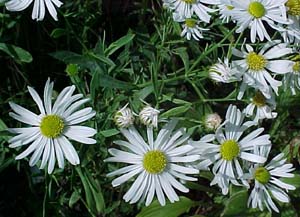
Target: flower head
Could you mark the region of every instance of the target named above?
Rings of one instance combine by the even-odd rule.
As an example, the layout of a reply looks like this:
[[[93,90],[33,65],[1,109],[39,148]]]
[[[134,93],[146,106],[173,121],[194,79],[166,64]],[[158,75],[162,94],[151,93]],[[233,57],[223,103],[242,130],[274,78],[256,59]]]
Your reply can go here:
[[[126,129],[121,129],[121,131],[128,141],[115,141],[114,143],[125,148],[125,150],[109,149],[109,153],[113,156],[105,160],[107,162],[120,162],[130,164],[130,165],[109,173],[108,176],[120,175],[121,176],[113,180],[112,184],[114,187],[120,185],[136,176],[135,180],[130,188],[124,196],[125,202],[135,203],[141,200],[146,200],[146,207],[151,203],[155,195],[161,205],[165,205],[165,196],[172,202],[180,200],[174,189],[184,192],[190,191],[177,179],[188,181],[194,181],[198,180],[185,174],[198,174],[198,170],[184,165],[184,163],[191,163],[199,159],[199,155],[189,154],[193,147],[187,144],[189,136],[184,129],[180,129],[172,133],[176,125],[177,121],[173,120],[164,126],[158,134],[154,141],[152,127],[147,127],[147,140],[144,140],[140,134],[133,126]]]
[[[189,18],[193,17],[194,14],[202,21],[206,23],[210,23],[210,17],[212,17],[208,14],[217,11],[215,10],[210,8],[205,5],[206,4],[215,5],[219,3],[219,0],[169,0],[164,0],[164,5],[168,7],[180,16],[184,18]]]
[[[213,65],[209,70],[209,77],[216,82],[229,83],[240,80],[241,74],[234,68],[233,68],[230,66],[228,58],[225,58],[224,62],[221,60],[220,59],[218,60],[219,62]]]
[[[254,153],[254,149],[259,149],[260,147],[271,146],[271,143],[269,139],[269,135],[260,135],[264,129],[260,128],[253,131],[242,138],[245,131],[256,124],[255,122],[251,121],[244,122],[244,115],[236,106],[230,105],[227,111],[225,120],[221,126],[217,129],[216,133],[207,135],[199,141],[192,141],[189,143],[195,147],[194,153],[200,154],[201,158],[201,162],[195,167],[199,169],[207,169],[213,164],[212,171],[215,176],[210,185],[218,184],[221,189],[223,194],[227,194],[229,189],[229,184],[249,186],[247,181],[240,178],[244,175],[241,164],[242,162],[263,163],[267,160],[265,157],[258,154]],[[217,144],[213,143],[216,138]]]
[[[259,120],[268,119],[272,119],[277,117],[277,113],[272,111],[276,108],[276,106],[275,97],[273,96],[269,99],[267,99],[258,89],[255,94],[251,99],[251,103],[247,106],[243,112],[248,116],[253,116],[256,111],[256,113],[254,119],[254,121],[258,122]]]
[[[90,99],[82,99],[83,95],[81,94],[72,95],[75,90],[75,86],[70,86],[63,89],[52,106],[52,99],[53,83],[48,78],[44,90],[44,98],[43,102],[37,92],[33,88],[28,87],[29,92],[39,108],[40,114],[38,115],[12,102],[9,103],[13,111],[9,113],[11,117],[30,126],[31,127],[19,128],[12,128],[8,129],[10,132],[18,134],[9,140],[9,148],[15,148],[24,146],[30,144],[27,149],[16,157],[17,160],[24,158],[33,153],[28,164],[32,166],[36,165],[41,157],[42,157],[40,168],[44,168],[48,163],[48,173],[52,173],[54,169],[56,159],[57,159],[59,168],[64,168],[64,158],[66,158],[71,164],[76,165],[80,163],[78,155],[72,144],[67,138],[86,144],[93,144],[97,142],[94,139],[90,138],[96,134],[96,130],[92,128],[83,126],[78,126],[77,124],[81,123],[95,116],[95,112],[89,107],[82,109],[79,108]]]
[[[222,19],[222,22],[228,23],[229,22],[231,17],[231,13],[234,8],[234,7],[231,2],[233,0],[220,0],[220,3],[218,4],[219,12],[221,16],[220,15],[220,19]]]
[[[254,43],[257,35],[262,42],[266,38],[267,40],[272,41],[265,27],[265,22],[270,27],[278,31],[278,24],[291,24],[287,19],[285,9],[285,4],[286,0],[248,0],[246,1],[234,0],[231,1],[233,8],[231,12],[231,16],[237,23],[239,27],[237,30],[238,34],[243,31],[247,28],[250,28],[251,35],[250,33],[251,42]]]
[[[177,13],[174,13],[173,16],[174,21],[182,23],[182,25],[183,31],[182,29],[181,37],[186,37],[188,41],[189,40],[193,39],[198,41],[203,38],[202,32],[207,30],[209,29],[202,28],[199,26],[200,22],[199,20],[192,18],[190,18],[184,17]]]
[[[216,113],[211,113],[213,114],[209,114],[205,116],[204,120],[204,124],[205,128],[212,131],[217,129],[220,125],[222,121],[221,117]]]
[[[12,11],[21,11],[27,8],[34,1],[34,3],[32,15],[32,19],[35,20],[40,21],[44,19],[45,13],[45,8],[47,8],[50,14],[53,18],[53,19],[57,21],[57,13],[55,7],[60,7],[63,3],[58,0],[9,0],[5,3],[7,10]]]
[[[127,103],[125,106],[115,113],[114,120],[117,126],[121,128],[126,128],[132,125],[133,125],[134,121],[134,117],[132,112],[130,108],[126,107],[129,105]]]
[[[297,189],[292,185],[288,184],[279,179],[283,177],[290,178],[295,175],[291,173],[294,169],[292,164],[287,164],[283,152],[272,159],[269,163],[265,165],[261,164],[256,164],[250,168],[249,174],[245,174],[245,178],[246,177],[251,180],[254,180],[254,186],[249,197],[248,202],[248,206],[254,208],[259,208],[262,212],[265,206],[269,211],[273,210],[279,213],[279,211],[272,199],[273,198],[283,203],[289,203],[290,200],[288,196],[285,191]]]
[[[149,105],[147,105],[140,111],[139,116],[140,121],[144,124],[144,125],[156,127],[157,129],[158,123],[158,118],[160,111],[154,108]]]
[[[285,74],[283,80],[283,85],[285,89],[285,90],[290,89],[293,95],[296,95],[296,89],[300,90],[300,54],[297,55],[297,56],[292,59],[293,60],[293,64],[290,72]]]
[[[278,74],[284,74],[290,72],[292,67],[293,63],[292,61],[283,59],[284,56],[292,53],[294,51],[286,46],[288,45],[284,43],[280,43],[280,41],[275,41],[266,43],[260,51],[256,52],[250,44],[246,44],[246,49],[242,48],[242,52],[234,48],[233,50],[233,54],[238,57],[243,59],[239,60],[233,61],[233,65],[243,72],[243,82],[237,99],[241,99],[247,87],[250,86],[256,89],[259,89],[266,98],[271,98],[272,90],[278,95],[278,89],[282,84],[282,82],[274,79],[271,73]]]

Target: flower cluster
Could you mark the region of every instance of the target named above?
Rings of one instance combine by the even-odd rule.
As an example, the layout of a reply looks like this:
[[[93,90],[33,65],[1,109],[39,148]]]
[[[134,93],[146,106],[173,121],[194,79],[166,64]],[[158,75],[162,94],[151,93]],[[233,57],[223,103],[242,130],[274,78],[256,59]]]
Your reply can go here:
[[[173,19],[181,24],[182,28],[181,36],[189,40],[193,39],[199,41],[204,38],[203,32],[210,30],[208,26],[215,14],[222,25],[232,22],[236,26],[234,30],[238,33],[248,35],[242,42],[229,47],[227,55],[220,55],[218,60],[205,69],[213,83],[238,83],[238,90],[231,95],[238,100],[248,100],[248,104],[242,111],[233,105],[229,105],[224,120],[216,113],[204,114],[201,121],[192,120],[205,126],[202,133],[209,133],[197,141],[192,140],[190,133],[185,127],[176,128],[179,119],[164,120],[165,126],[158,130],[162,121],[159,110],[147,104],[137,113],[131,110],[129,102],[115,113],[113,121],[126,140],[115,140],[113,146],[108,148],[108,152],[111,156],[103,161],[127,164],[125,166],[107,174],[107,177],[119,176],[111,181],[114,188],[127,182],[134,181],[123,197],[126,202],[135,203],[142,200],[148,207],[155,197],[163,207],[166,203],[166,198],[172,203],[179,200],[178,192],[190,192],[184,183],[196,180],[202,169],[212,171],[213,177],[210,184],[218,186],[224,195],[228,194],[231,186],[241,186],[250,190],[248,207],[279,211],[274,199],[283,203],[289,203],[288,190],[295,190],[295,186],[285,182],[280,178],[292,178],[294,169],[293,165],[287,162],[282,152],[269,161],[272,145],[269,134],[263,134],[264,130],[259,124],[265,119],[273,119],[277,117],[276,106],[276,98],[279,94],[281,87],[295,95],[300,88],[300,53],[293,45],[298,45],[300,41],[300,0],[163,0],[164,5],[172,14]],[[44,88],[43,98],[30,86],[28,90],[40,113],[36,114],[13,102],[9,102],[12,111],[8,115],[28,126],[20,128],[9,128],[8,131],[15,134],[9,141],[9,147],[19,150],[26,146],[25,150],[16,156],[17,160],[32,156],[28,159],[30,167],[37,165],[42,169],[46,168],[49,174],[54,172],[56,161],[60,169],[64,168],[66,159],[73,165],[80,164],[79,156],[71,141],[87,144],[94,144],[98,142],[93,138],[97,133],[95,128],[78,125],[96,116],[96,112],[90,107],[82,108],[90,99],[83,98],[83,94],[75,94],[75,85],[63,89],[53,101],[53,83],[48,79]],[[54,20],[58,20],[56,8],[61,7],[63,3],[58,0],[8,0],[5,4],[8,11],[23,11],[33,3],[32,19],[39,21],[43,20],[47,9]],[[136,123],[144,124],[145,130],[135,128]],[[199,63],[196,59],[192,68]],[[120,147],[115,149],[114,144]],[[187,72],[184,78],[188,78]]]
[[[233,48],[232,52],[234,60],[231,62],[226,58],[224,64],[221,60],[210,68],[209,73],[211,79],[216,82],[222,83],[241,82],[237,98],[240,100],[244,97],[245,93],[248,89],[252,90],[252,97],[249,104],[245,110],[245,114],[252,116],[255,121],[259,121],[265,119],[272,119],[277,117],[277,113],[273,111],[276,109],[276,102],[275,98],[278,93],[281,86],[286,90],[290,89],[293,95],[295,95],[297,89],[300,90],[300,79],[298,53],[291,48],[289,48],[287,43],[283,43],[277,39],[272,42],[267,42],[259,49],[255,48],[249,44],[243,44],[240,50]],[[277,78],[281,78],[281,80],[274,79]]]
[[[211,186],[217,184],[222,190],[222,194],[228,194],[230,184],[241,186],[252,189],[248,202],[248,206],[255,208],[259,207],[262,211],[265,204],[268,210],[272,209],[279,213],[278,209],[272,200],[270,194],[276,199],[285,203],[289,203],[289,196],[283,191],[295,190],[294,186],[285,183],[278,179],[282,177],[293,177],[292,171],[294,170],[292,164],[286,164],[283,154],[277,156],[267,164],[265,166],[271,147],[270,137],[268,134],[262,135],[264,129],[260,128],[250,131],[249,130],[257,125],[255,121],[244,121],[245,115],[236,106],[230,105],[227,111],[225,120],[218,128],[214,134],[209,134],[203,137],[198,141],[191,141],[188,143],[194,147],[192,154],[200,154],[200,161],[194,167],[200,170],[207,170],[211,168],[214,178],[211,182]],[[246,131],[250,132],[245,136]]]
[[[164,5],[173,12],[174,21],[183,23],[183,29],[182,36],[186,36],[189,41],[192,37],[196,40],[203,38],[202,33],[203,30],[210,30],[199,27],[199,22],[210,23],[212,13],[218,12],[223,23],[227,23],[231,21],[237,25],[236,32],[239,33],[243,32],[249,28],[250,30],[250,39],[252,43],[256,42],[257,38],[261,41],[265,39],[272,41],[268,29],[272,29],[280,32],[284,41],[288,43],[299,42],[300,36],[300,24],[299,20],[300,14],[300,4],[299,0],[247,0],[243,1],[237,0],[213,0],[209,1],[203,0],[164,0]],[[213,5],[217,8],[212,8]]]

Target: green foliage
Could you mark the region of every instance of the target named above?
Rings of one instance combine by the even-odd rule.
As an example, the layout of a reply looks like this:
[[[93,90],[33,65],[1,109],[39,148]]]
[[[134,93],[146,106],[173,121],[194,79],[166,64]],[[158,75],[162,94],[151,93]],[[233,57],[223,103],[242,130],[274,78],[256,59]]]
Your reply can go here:
[[[166,217],[164,216],[172,217],[176,217],[189,211],[192,207],[197,206],[197,202],[191,200],[185,197],[180,197],[180,201],[173,203],[168,203],[163,207],[162,208],[158,201],[151,202],[153,203],[147,207],[144,207],[141,212],[136,216],[138,217],[150,217],[154,216],[159,217]]]
[[[235,29],[230,25],[222,25],[217,20],[209,26],[210,30],[203,41],[187,41],[180,37],[181,27],[172,20],[172,16],[159,1],[97,1],[65,0],[63,7],[59,11],[59,22],[54,22],[48,15],[43,22],[31,21],[31,9],[15,13],[6,11],[1,3],[0,24],[0,60],[1,68],[0,79],[0,172],[1,176],[0,189],[0,216],[10,217],[45,216],[80,216],[102,216],[173,217],[180,216],[209,217],[222,216],[269,217],[273,216],[292,217],[299,215],[300,205],[299,149],[300,133],[299,94],[295,97],[285,90],[276,98],[278,117],[274,122],[268,121],[261,124],[272,137],[274,155],[282,151],[297,168],[295,177],[281,179],[299,188],[292,195],[291,205],[278,204],[283,214],[276,214],[247,208],[248,191],[244,189],[231,189],[230,195],[224,196],[216,186],[208,186],[214,175],[209,171],[201,171],[197,182],[185,184],[190,188],[190,192],[179,197],[181,201],[161,207],[156,200],[147,208],[141,203],[137,205],[128,204],[122,198],[132,183],[131,181],[116,188],[111,187],[111,179],[105,175],[123,166],[103,162],[109,155],[107,149],[114,146],[113,141],[122,138],[113,121],[115,112],[128,103],[134,112],[138,113],[146,101],[161,111],[161,118],[177,117],[180,121],[179,125],[185,127],[195,140],[206,133],[203,127],[203,119],[206,114],[218,112],[224,120],[224,112],[230,103],[238,104],[242,108],[248,104],[251,94],[246,93],[246,100],[237,101],[238,86],[216,84],[209,79],[208,69],[221,58],[231,56],[230,47],[241,47],[243,34],[234,34]],[[8,141],[11,136],[6,127],[22,127],[7,114],[11,111],[7,102],[13,101],[35,112],[39,112],[25,87],[32,86],[42,95],[44,84],[48,77],[55,81],[55,90],[59,91],[67,85],[75,85],[78,92],[91,99],[89,103],[97,113],[96,117],[86,124],[97,129],[96,145],[88,145],[72,142],[79,154],[81,161],[80,165],[75,167],[67,163],[64,170],[56,169],[52,175],[46,174],[36,166],[31,168],[27,165],[29,158],[19,161],[14,158],[25,148],[12,149],[8,148]]]

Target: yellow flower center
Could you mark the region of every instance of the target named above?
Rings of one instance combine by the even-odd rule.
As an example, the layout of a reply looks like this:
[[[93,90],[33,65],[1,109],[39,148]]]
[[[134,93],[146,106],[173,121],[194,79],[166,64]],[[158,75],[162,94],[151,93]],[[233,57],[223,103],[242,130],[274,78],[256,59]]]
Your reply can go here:
[[[288,0],[286,3],[286,7],[287,5],[288,9],[287,13],[294,16],[300,16],[300,0]]]
[[[252,100],[255,105],[259,107],[265,106],[266,104],[266,99],[263,94],[259,91],[258,90]]]
[[[196,25],[197,21],[196,20],[191,18],[187,18],[185,21],[186,26],[190,28],[194,28]]]
[[[149,173],[153,174],[157,174],[163,172],[167,165],[167,160],[166,155],[162,152],[158,150],[153,150],[155,151],[150,151],[145,154],[143,160],[143,166],[145,170]]]
[[[220,150],[221,156],[224,160],[230,161],[237,157],[240,151],[240,148],[238,143],[234,140],[227,140],[221,144]]]
[[[292,69],[293,69],[293,72],[298,73],[300,73],[300,61],[296,61],[298,62],[295,62]]]
[[[192,4],[196,3],[196,0],[180,0],[188,4]]]
[[[266,12],[264,5],[261,3],[256,1],[249,3],[248,11],[252,16],[256,18],[260,18],[264,16]]]
[[[65,126],[64,122],[61,117],[60,117],[57,115],[48,115],[44,117],[43,117],[40,125],[40,129],[42,134],[46,137],[51,138],[55,138],[60,136],[63,132]]]
[[[267,184],[269,181],[271,177],[271,176],[268,170],[263,167],[258,167],[255,171],[254,176],[256,180],[262,184]]]
[[[226,8],[229,10],[233,10],[234,8],[234,7],[230,5],[226,5]]]
[[[251,52],[247,55],[246,60],[247,64],[249,68],[250,69],[254,71],[259,71],[263,70],[267,63],[267,61],[263,56],[258,54],[254,52]]]

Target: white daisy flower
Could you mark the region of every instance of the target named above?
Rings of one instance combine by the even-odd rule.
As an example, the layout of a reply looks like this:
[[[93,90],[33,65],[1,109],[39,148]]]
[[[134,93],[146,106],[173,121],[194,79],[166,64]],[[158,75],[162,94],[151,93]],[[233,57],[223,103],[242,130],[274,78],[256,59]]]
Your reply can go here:
[[[52,105],[53,82],[48,79],[44,89],[44,102],[33,88],[28,87],[29,92],[39,109],[40,114],[38,115],[10,101],[10,105],[13,111],[9,113],[11,117],[23,123],[30,125],[30,127],[20,128],[10,128],[9,131],[18,135],[9,140],[9,148],[18,148],[30,144],[27,149],[16,157],[17,160],[24,158],[33,153],[28,164],[33,167],[39,160],[42,157],[40,168],[43,169],[48,163],[48,174],[52,173],[54,169],[56,159],[57,159],[59,168],[64,168],[64,157],[73,165],[76,165],[80,163],[78,155],[72,144],[67,138],[85,144],[93,144],[97,141],[89,137],[96,135],[96,130],[92,128],[84,126],[78,126],[77,124],[81,123],[95,116],[95,111],[90,107],[78,110],[83,104],[89,101],[89,99],[82,99],[83,95],[81,94],[72,95],[75,90],[75,86],[70,86],[63,89],[56,99],[55,103]]]
[[[191,18],[194,14],[195,13],[200,20],[204,22],[209,23],[210,21],[211,16],[208,14],[217,11],[215,10],[210,8],[203,4],[214,5],[219,4],[219,0],[162,0],[164,1],[164,5],[168,7],[176,13],[183,17],[187,18]]]
[[[206,129],[212,131],[217,129],[220,125],[222,121],[221,117],[216,113],[211,113],[213,114],[209,114],[205,116],[204,121],[204,125]]]
[[[134,116],[130,108],[126,107],[129,105],[127,103],[125,106],[118,111],[116,113],[114,117],[115,124],[119,127],[122,128],[126,128],[132,125],[133,125],[134,121]]]
[[[185,174],[199,174],[198,170],[193,168],[184,166],[185,163],[190,163],[199,159],[199,155],[190,155],[189,152],[194,148],[186,143],[190,136],[182,128],[177,130],[172,134],[177,122],[176,120],[172,120],[162,128],[154,141],[152,127],[147,127],[147,141],[144,140],[137,130],[133,127],[126,129],[121,129],[121,131],[128,141],[115,141],[114,143],[125,148],[125,151],[112,148],[108,152],[114,156],[104,160],[108,162],[119,162],[131,164],[108,174],[108,176],[122,175],[112,181],[112,185],[115,187],[120,185],[131,179],[137,175],[137,177],[123,198],[127,202],[134,203],[146,200],[146,207],[151,203],[155,194],[161,206],[166,204],[165,196],[172,202],[180,200],[174,189],[184,192],[190,191],[178,180],[193,181],[198,180]]]
[[[198,41],[203,38],[202,32],[210,29],[201,28],[200,25],[199,27],[200,21],[192,18],[186,18],[177,13],[173,13],[173,17],[174,21],[182,23],[182,27],[183,29],[181,35],[181,37],[186,37],[188,41],[189,40],[193,39]]]
[[[154,108],[149,105],[147,105],[140,111],[139,116],[139,118],[141,122],[145,125],[149,126],[153,126],[153,127],[157,128],[158,124],[158,117],[160,113],[160,111]]]
[[[224,62],[220,59],[218,59],[219,62],[210,67],[209,72],[209,77],[214,81],[224,83],[230,83],[236,81],[241,80],[241,73],[239,72],[234,68],[230,66],[228,58],[225,58]]]
[[[46,9],[46,7],[48,11],[53,18],[53,19],[57,21],[57,13],[55,7],[60,7],[63,3],[58,0],[10,0],[5,3],[7,10],[12,11],[20,11],[24,10],[34,1],[34,3],[32,15],[32,19],[35,20],[39,21],[43,20],[45,15]]]
[[[262,128],[257,129],[242,138],[243,133],[256,123],[252,121],[244,122],[244,115],[236,106],[230,105],[226,114],[226,119],[222,125],[217,130],[215,136],[218,144],[211,143],[214,136],[208,135],[203,139],[199,141],[191,141],[190,144],[194,146],[196,150],[198,150],[202,160],[196,167],[199,169],[207,169],[213,164],[212,171],[215,176],[210,185],[218,184],[221,189],[223,194],[228,194],[229,184],[249,186],[247,181],[243,179],[239,180],[244,174],[241,165],[241,161],[256,163],[263,163],[267,160],[265,157],[254,154],[254,150],[261,146],[271,146],[270,137],[269,135],[260,135],[264,129]]]
[[[243,32],[246,28],[250,28],[251,32],[250,37],[253,44],[256,40],[257,35],[262,42],[266,37],[267,40],[272,41],[263,23],[267,23],[269,27],[273,28],[273,29],[277,30],[276,24],[288,24],[291,22],[287,20],[286,13],[285,4],[286,0],[246,0],[242,1],[238,0],[233,0],[231,1],[233,8],[231,14],[232,18],[236,21],[239,27],[236,32],[239,33]]]
[[[285,42],[290,43],[297,43],[297,45],[300,41],[300,0],[288,0],[286,3],[287,13],[288,17],[292,22],[291,24],[282,26],[282,31],[279,31],[281,34]]]
[[[294,51],[290,48],[288,48],[286,43],[280,43],[280,41],[275,41],[266,43],[263,47],[258,53],[254,51],[253,47],[246,43],[246,51],[242,45],[242,51],[233,48],[233,55],[242,58],[242,60],[233,61],[233,65],[243,72],[243,80],[238,97],[238,100],[242,98],[247,87],[250,86],[261,91],[265,97],[269,99],[272,93],[272,88],[278,96],[278,89],[282,84],[282,82],[274,79],[271,73],[278,74],[284,74],[290,72],[292,67],[293,63],[292,61],[283,59],[284,56],[292,53]]]
[[[229,22],[231,17],[231,13],[234,8],[232,5],[231,1],[233,0],[220,0],[220,3],[218,4],[219,12],[220,16],[221,14],[220,19],[221,19],[223,23],[227,23]]]
[[[253,116],[255,112],[256,113],[254,118],[254,121],[257,122],[260,120],[267,119],[272,119],[277,117],[277,113],[272,111],[276,109],[276,105],[275,98],[273,95],[270,99],[265,98],[265,97],[260,91],[256,91],[255,95],[254,96],[251,100],[251,103],[245,108],[243,112],[248,116]]]
[[[288,184],[280,180],[281,177],[290,178],[294,177],[294,174],[291,173],[294,169],[292,164],[286,164],[283,152],[272,159],[267,165],[257,164],[252,168],[250,170],[250,174],[244,175],[250,179],[253,179],[255,183],[248,200],[248,207],[259,208],[262,212],[265,206],[269,211],[273,210],[279,213],[279,211],[272,199],[273,198],[283,203],[289,203],[290,201],[289,197],[285,191],[297,189],[292,185]]]
[[[285,89],[285,90],[290,89],[293,95],[296,95],[296,89],[300,90],[300,55],[298,55],[295,60],[294,59],[293,66],[291,72],[288,73],[284,75],[283,81],[283,85]]]

